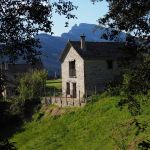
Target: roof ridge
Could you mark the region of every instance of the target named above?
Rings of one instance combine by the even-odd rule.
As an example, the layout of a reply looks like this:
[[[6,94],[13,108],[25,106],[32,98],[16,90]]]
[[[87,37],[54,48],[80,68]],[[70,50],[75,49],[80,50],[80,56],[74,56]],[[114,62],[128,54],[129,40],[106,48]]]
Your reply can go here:
[[[106,44],[110,43],[108,44],[112,43],[110,44],[114,43],[118,43],[121,44],[126,42],[117,42],[113,41],[115,42],[107,41],[106,42],[100,41],[84,41],[87,43],[108,43]],[[79,42],[81,41],[77,41],[71,40],[68,42]]]

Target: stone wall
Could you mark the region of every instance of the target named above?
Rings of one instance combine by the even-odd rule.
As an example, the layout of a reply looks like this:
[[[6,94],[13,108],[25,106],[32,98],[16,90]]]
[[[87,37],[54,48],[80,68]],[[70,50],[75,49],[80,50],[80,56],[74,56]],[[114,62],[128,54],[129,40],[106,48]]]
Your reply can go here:
[[[80,92],[80,97],[84,97],[83,96],[85,92],[84,79],[84,62],[80,55],[75,51],[73,47],[71,47],[67,55],[61,65],[62,79],[62,92],[63,96],[66,96],[66,83],[69,82],[70,84],[70,91],[72,94],[73,87],[72,83],[76,83],[77,98],[79,98],[79,90]],[[76,76],[77,77],[69,77],[69,61],[73,61],[75,60]],[[69,95],[67,96],[72,96],[70,95]]]
[[[70,90],[72,94],[73,87],[72,83],[76,83],[77,89],[77,98],[79,98],[79,90],[80,92],[80,98],[84,97],[82,96],[87,96],[93,94],[91,93],[98,92],[104,90],[106,86],[109,82],[113,80],[117,77],[119,77],[120,73],[122,69],[120,68],[118,64],[120,64],[115,60],[113,60],[113,67],[112,69],[108,69],[108,66],[107,61],[110,59],[103,58],[99,60],[83,60],[80,55],[76,52],[72,46],[69,51],[61,65],[62,73],[62,93],[65,98],[66,94],[66,89],[67,91],[66,83],[69,82],[70,84]],[[75,60],[76,76],[77,77],[69,77],[69,62]],[[71,96],[71,94],[66,96]]]
[[[103,59],[99,60],[86,60],[85,63],[85,89],[88,95],[90,95],[94,92],[97,92],[103,90],[108,82],[112,81],[117,76],[119,76],[120,72],[120,70],[118,66],[118,63],[115,61],[113,61],[113,67],[112,69],[108,69],[107,64],[107,59]]]

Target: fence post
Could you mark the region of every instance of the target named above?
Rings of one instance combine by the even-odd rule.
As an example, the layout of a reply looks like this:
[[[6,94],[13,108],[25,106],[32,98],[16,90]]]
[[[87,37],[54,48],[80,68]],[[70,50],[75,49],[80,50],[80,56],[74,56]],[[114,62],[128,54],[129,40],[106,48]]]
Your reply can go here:
[[[67,97],[66,95],[66,104],[68,107],[68,102]]]
[[[52,97],[50,95],[50,102],[52,105]]]
[[[61,106],[62,108],[62,100],[60,96],[60,100]]]
[[[54,87],[54,92],[55,102],[56,104],[56,96],[55,89]]]
[[[67,95],[67,90],[65,94],[66,98],[66,104],[68,107]]]

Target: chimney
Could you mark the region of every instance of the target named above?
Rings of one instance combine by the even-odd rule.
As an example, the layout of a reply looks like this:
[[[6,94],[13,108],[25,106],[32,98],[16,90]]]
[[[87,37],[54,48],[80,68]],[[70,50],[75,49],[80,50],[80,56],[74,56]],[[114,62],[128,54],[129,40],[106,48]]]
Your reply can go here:
[[[81,50],[86,50],[85,39],[86,36],[83,34],[79,37],[81,37]]]

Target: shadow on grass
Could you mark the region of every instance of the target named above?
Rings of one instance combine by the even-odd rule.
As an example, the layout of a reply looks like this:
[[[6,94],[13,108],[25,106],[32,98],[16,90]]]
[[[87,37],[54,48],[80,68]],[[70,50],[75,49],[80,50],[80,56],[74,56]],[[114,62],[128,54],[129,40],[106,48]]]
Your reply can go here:
[[[35,109],[38,109],[39,103],[40,102],[35,100],[29,101],[25,102],[21,107],[20,104],[19,104],[12,102],[13,103],[7,102],[0,102],[0,137],[5,138],[9,138],[14,134],[17,132],[21,132],[24,131],[23,125],[25,121],[31,121],[32,117],[32,116],[35,112]],[[11,107],[14,107],[12,111],[11,108]],[[21,110],[18,110],[19,109]]]

